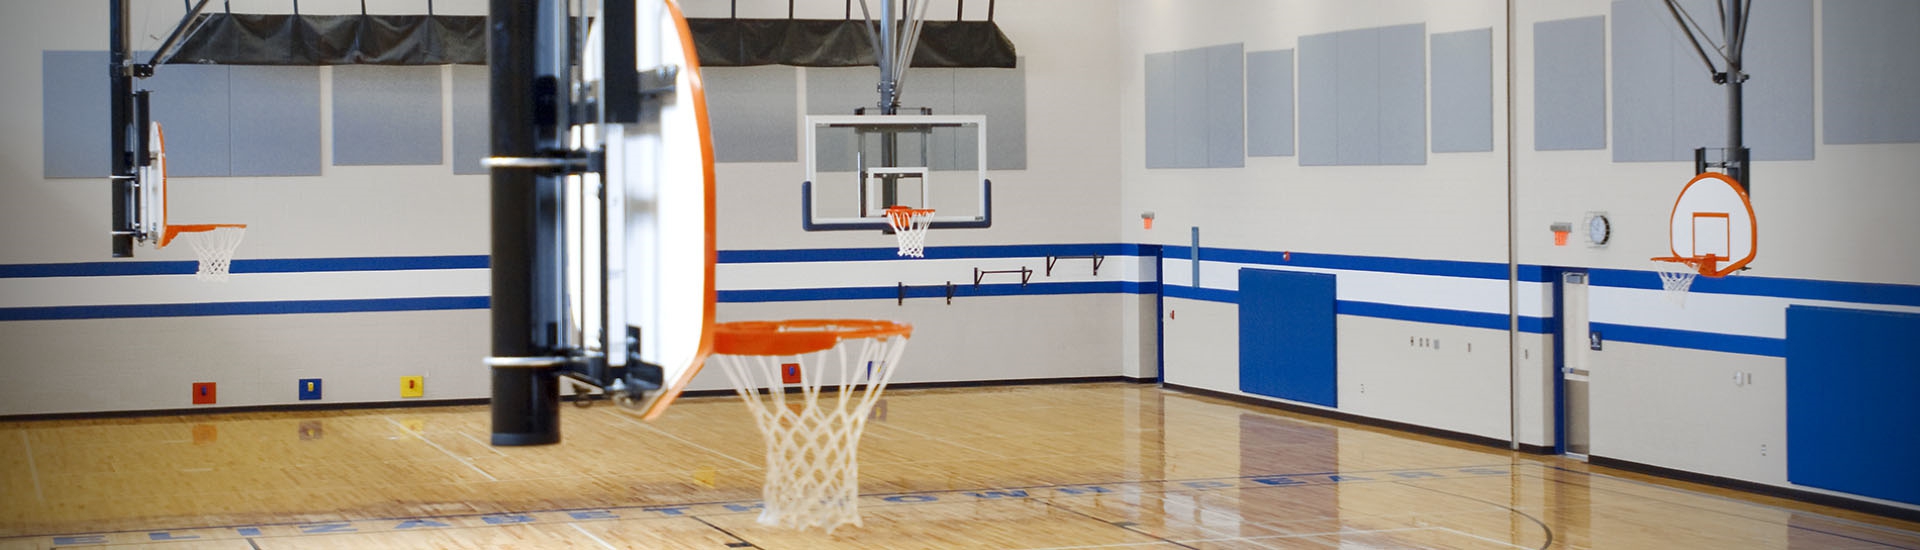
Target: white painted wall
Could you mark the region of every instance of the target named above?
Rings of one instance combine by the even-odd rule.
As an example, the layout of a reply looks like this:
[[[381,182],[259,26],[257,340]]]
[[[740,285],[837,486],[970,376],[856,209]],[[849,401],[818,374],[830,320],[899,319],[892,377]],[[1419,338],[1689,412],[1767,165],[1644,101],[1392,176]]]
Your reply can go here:
[[[398,401],[401,375],[426,375],[426,399],[486,397],[487,377],[478,360],[487,351],[487,311],[471,310],[0,322],[0,375],[10,381],[0,388],[0,415],[186,408],[192,382],[218,382],[219,407],[295,403],[298,378],[323,378],[324,403]],[[485,176],[454,176],[446,158],[437,166],[331,166],[331,69],[321,68],[322,176],[267,178],[174,178],[170,187],[174,220],[250,223],[250,230],[236,257],[243,259],[480,255],[488,253]],[[107,50],[108,3],[24,0],[0,6],[0,63],[12,75],[0,83],[0,230],[13,236],[0,246],[0,265],[195,259],[190,247],[136,248],[136,259],[111,260],[108,242],[108,186],[105,179],[44,179],[42,128],[42,111],[41,53],[45,50]],[[306,273],[242,276],[225,285],[201,283],[188,276],[148,276],[0,279],[0,307],[189,303],[487,295],[486,270]],[[135,49],[153,49],[185,11],[180,2],[134,1]],[[358,13],[357,0],[302,1],[302,13]],[[438,14],[484,14],[485,3],[478,0],[436,1]],[[232,2],[235,12],[283,12],[285,2],[242,0]],[[413,11],[420,7],[374,2],[369,9]]]
[[[1785,428],[1786,411],[1785,360],[1779,357],[1697,350],[1609,341],[1602,351],[1586,353],[1592,372],[1592,455],[1786,487]],[[1815,3],[1814,161],[1758,161],[1754,169],[1753,205],[1760,227],[1759,253],[1743,276],[1920,285],[1913,235],[1920,235],[1920,219],[1902,214],[1920,201],[1920,189],[1908,175],[1920,166],[1920,144],[1827,145],[1820,139],[1820,7]],[[1513,101],[1519,261],[1528,264],[1650,271],[1649,257],[1667,255],[1666,222],[1678,192],[1693,175],[1688,162],[1613,163],[1611,151],[1533,151],[1533,78],[1532,31],[1535,22],[1609,14],[1610,2],[1516,2],[1514,82],[1520,83]],[[1595,286],[1590,291],[1592,321],[1767,338],[1785,338],[1785,308],[1792,303],[1909,311],[1919,308],[1778,298],[1693,293],[1682,308],[1666,301],[1658,291]],[[1554,247],[1546,226],[1555,221],[1579,222],[1586,211],[1609,212],[1615,237],[1608,248]],[[1696,63],[1676,74],[1681,78],[1708,78]],[[1735,383],[1735,373],[1750,373],[1751,383]]]
[[[1505,105],[1505,2],[1343,1],[1222,1],[1198,3],[1141,0],[1121,2],[1121,34],[1133,38],[1118,51],[1126,79],[1122,88],[1121,211],[1114,219],[1126,240],[1175,246],[1190,244],[1190,227],[1200,227],[1202,247],[1501,263],[1508,261],[1505,110],[1494,109],[1494,151],[1477,153],[1429,153],[1421,166],[1300,166],[1296,157],[1247,157],[1244,169],[1145,170],[1144,58],[1146,54],[1239,42],[1249,51],[1296,49],[1299,36],[1423,22],[1429,34],[1491,27],[1494,38],[1494,105]],[[1510,437],[1509,348],[1507,332],[1343,315],[1337,329],[1339,409],[1343,412],[1502,439]],[[1165,319],[1166,382],[1239,395],[1237,305],[1168,298],[1166,307],[1179,317]],[[1400,303],[1403,298],[1429,306],[1507,314],[1506,283],[1494,280],[1449,281],[1437,292],[1421,280],[1437,278],[1339,272],[1339,299]],[[1201,280],[1205,288],[1233,290],[1239,266],[1208,263]],[[1191,284],[1189,261],[1167,261],[1166,284]],[[1523,433],[1529,444],[1551,444],[1536,418]],[[1409,339],[1440,338],[1441,349],[1408,346]],[[1154,229],[1144,229],[1138,219],[1143,211],[1155,212]],[[1538,390],[1527,395],[1538,403]]]

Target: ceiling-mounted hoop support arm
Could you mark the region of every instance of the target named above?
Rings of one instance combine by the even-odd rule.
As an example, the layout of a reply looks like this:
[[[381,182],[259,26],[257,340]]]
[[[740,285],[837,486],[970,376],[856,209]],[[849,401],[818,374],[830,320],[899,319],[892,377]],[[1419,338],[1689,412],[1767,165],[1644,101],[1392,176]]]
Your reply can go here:
[[[153,76],[157,65],[166,61],[178,50],[181,40],[197,31],[204,21],[197,18],[212,0],[198,0],[187,12],[145,64],[130,65],[126,68],[139,78],[147,78]]]
[[[1743,113],[1743,85],[1751,76],[1743,71],[1743,52],[1753,0],[1716,0],[1720,9],[1723,44],[1714,44],[1705,34],[1705,29],[1675,0],[1662,0],[1666,7],[1699,58],[1707,68],[1713,82],[1727,88],[1728,112],[1727,139],[1722,162],[1708,163],[1705,157],[1707,148],[1696,148],[1696,174],[1706,171],[1710,167],[1722,168],[1745,192],[1752,194],[1750,152],[1744,144]],[[1724,63],[1724,67],[1716,66],[1706,46],[1711,46]]]

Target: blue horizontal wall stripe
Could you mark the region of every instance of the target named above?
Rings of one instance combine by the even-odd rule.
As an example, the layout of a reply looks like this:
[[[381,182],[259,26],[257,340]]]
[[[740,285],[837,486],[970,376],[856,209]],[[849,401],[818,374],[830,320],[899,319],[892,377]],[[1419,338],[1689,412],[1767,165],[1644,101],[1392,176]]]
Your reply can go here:
[[[1202,261],[1214,261],[1312,268],[1368,271],[1503,280],[1508,279],[1508,265],[1504,263],[1470,262],[1464,261],[1379,257],[1295,252],[1290,253],[1239,249],[1201,248]]]
[[[489,255],[463,255],[459,256],[417,256],[271,259],[235,259],[230,267],[232,273],[292,273],[315,272],[469,269],[484,269],[489,267]],[[0,278],[92,277],[99,276],[192,275],[198,267],[196,261],[127,261],[0,265]]]
[[[1162,285],[1163,295],[1167,297],[1217,302],[1231,304],[1238,304],[1237,293],[1233,291],[1207,288],[1200,288],[1183,285]]]
[[[1157,283],[1147,284],[1116,281],[1066,283],[1031,283],[1024,286],[1017,283],[983,284],[977,287],[969,283],[955,283],[954,298],[988,296],[1093,294],[1129,293],[1134,294],[1152,294],[1157,288]],[[898,299],[899,287],[854,287],[746,290],[718,290],[718,301],[725,303],[816,301],[863,299]],[[907,287],[907,297],[911,299],[928,298],[945,298],[947,289],[944,285],[913,285]]]
[[[1010,245],[996,246],[929,246],[924,251],[926,259],[961,259],[1060,256],[1108,255],[1125,256],[1141,255],[1142,245],[1103,243],[1083,244]],[[722,250],[717,253],[719,263],[726,264],[755,263],[820,262],[899,260],[897,247],[879,248],[847,248],[756,250]]]
[[[1786,339],[1724,334],[1595,322],[1590,324],[1590,330],[1601,332],[1604,341],[1617,341],[1679,348],[1774,357],[1786,357]]]
[[[1507,330],[1510,318],[1505,314],[1442,309],[1357,301],[1342,301],[1337,302],[1336,313],[1340,314],[1478,328],[1501,330]]]
[[[342,313],[482,309],[489,308],[489,296],[449,297],[239,302],[39,307],[0,308],[0,321],[95,319],[290,314]]]
[[[1693,292],[1892,305],[1920,307],[1920,285],[1906,285],[1760,277],[1735,275],[1722,278],[1696,277],[1688,292]],[[1658,274],[1651,271],[1594,269],[1590,272],[1590,284],[1600,286],[1657,290],[1662,288]]]

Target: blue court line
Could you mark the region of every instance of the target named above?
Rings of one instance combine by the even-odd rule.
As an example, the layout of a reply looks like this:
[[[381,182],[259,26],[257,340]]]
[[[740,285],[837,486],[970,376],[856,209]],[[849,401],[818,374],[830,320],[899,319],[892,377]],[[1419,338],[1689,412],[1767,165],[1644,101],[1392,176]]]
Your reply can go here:
[[[1786,353],[1786,339],[1781,339],[1628,325],[1594,322],[1590,324],[1590,330],[1601,333],[1603,342],[1608,341],[1626,342],[1679,348],[1784,358]]]
[[[263,259],[236,259],[229,270],[233,273],[302,273],[315,272],[486,269],[490,259],[488,255],[462,255],[458,256],[417,256]],[[91,262],[0,265],[0,279],[22,278],[125,276],[154,275],[191,275],[198,269],[196,261],[126,261],[122,262]]]
[[[477,309],[488,309],[490,300],[488,296],[446,297],[238,302],[34,307],[0,308],[0,321],[61,320],[86,319],[179,317],[247,315],[345,313]]]

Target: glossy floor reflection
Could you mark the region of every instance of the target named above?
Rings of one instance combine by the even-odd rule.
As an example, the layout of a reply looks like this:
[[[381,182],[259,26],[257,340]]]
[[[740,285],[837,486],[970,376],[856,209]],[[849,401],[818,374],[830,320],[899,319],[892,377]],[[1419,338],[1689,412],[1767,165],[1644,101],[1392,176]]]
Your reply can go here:
[[[0,549],[90,546],[192,548],[1033,548],[1114,547],[1164,548],[1920,548],[1920,525],[1591,468],[1585,464],[1305,417],[1147,386],[1112,384],[893,391],[869,424],[861,451],[863,525],[827,533],[790,531],[756,524],[763,449],[751,419],[733,396],[684,400],[657,423],[642,422],[613,407],[565,408],[563,444],[530,448],[491,448],[484,406],[0,423]]]

